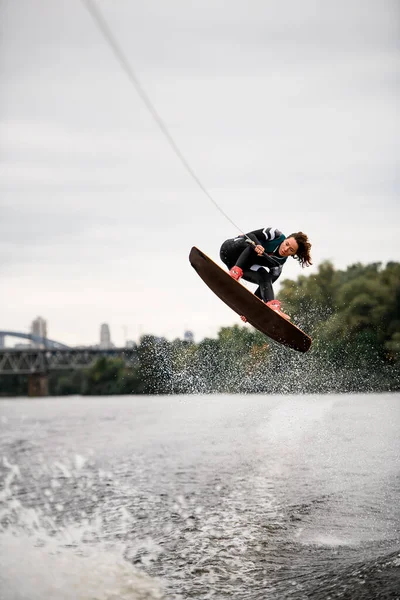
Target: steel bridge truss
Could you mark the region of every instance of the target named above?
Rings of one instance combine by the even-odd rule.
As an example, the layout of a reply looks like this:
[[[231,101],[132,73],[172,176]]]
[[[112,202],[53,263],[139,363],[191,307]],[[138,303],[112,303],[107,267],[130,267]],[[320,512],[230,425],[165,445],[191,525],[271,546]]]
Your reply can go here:
[[[91,349],[87,348],[83,349],[76,348],[70,349],[11,349],[0,349],[0,375],[23,374],[45,374],[50,371],[75,370],[90,368],[100,357],[115,358],[119,358],[123,360],[126,366],[131,367],[135,366],[138,361],[137,352],[135,348],[119,348],[103,350],[99,349]]]

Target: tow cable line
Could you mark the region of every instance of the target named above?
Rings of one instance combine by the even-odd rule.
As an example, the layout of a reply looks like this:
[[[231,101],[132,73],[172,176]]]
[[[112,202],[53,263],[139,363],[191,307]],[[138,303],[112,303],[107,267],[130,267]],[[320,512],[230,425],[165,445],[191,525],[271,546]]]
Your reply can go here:
[[[149,111],[177,156],[187,171],[195,181],[200,188],[219,211],[232,225],[254,245],[254,243],[241,229],[224,211],[213,198],[196,174],[181,151],[170,133],[161,117],[155,108],[146,92],[142,86],[128,60],[122,51],[116,40],[105,19],[93,0],[82,0],[103,35],[113,51],[121,67],[136,90],[138,94]]]

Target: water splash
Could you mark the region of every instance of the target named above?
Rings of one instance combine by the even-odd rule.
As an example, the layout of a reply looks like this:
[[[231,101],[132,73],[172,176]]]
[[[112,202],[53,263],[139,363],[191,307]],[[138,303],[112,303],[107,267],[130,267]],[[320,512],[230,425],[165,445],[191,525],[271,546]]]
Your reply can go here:
[[[0,588],[3,598],[9,600],[40,600],[54,598],[61,600],[157,600],[164,598],[163,592],[157,585],[155,581],[137,571],[115,551],[108,551],[103,548],[86,548],[84,553],[65,546],[59,539],[42,536],[40,546],[36,538],[8,530],[0,535]]]
[[[2,463],[2,488],[0,494],[0,597],[9,600],[42,600],[47,597],[62,600],[160,600],[165,597],[162,585],[142,572],[127,561],[127,544],[118,541],[118,536],[124,538],[124,534],[131,529],[133,520],[128,510],[123,506],[117,507],[113,514],[113,535],[110,539],[104,505],[79,511],[70,511],[71,505],[67,498],[71,489],[75,489],[81,501],[85,494],[107,475],[103,472],[88,471],[82,480],[77,475],[91,460],[76,454],[68,464],[56,461],[41,471],[38,489],[32,489],[32,484],[24,481],[23,470],[4,457]],[[97,502],[98,498],[91,494],[92,503]],[[156,548],[151,550],[156,555]]]

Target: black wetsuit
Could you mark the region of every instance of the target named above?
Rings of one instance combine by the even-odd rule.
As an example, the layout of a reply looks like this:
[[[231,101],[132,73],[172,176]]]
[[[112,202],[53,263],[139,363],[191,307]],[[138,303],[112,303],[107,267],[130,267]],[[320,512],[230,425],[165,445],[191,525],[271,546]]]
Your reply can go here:
[[[220,251],[220,258],[229,269],[236,265],[243,270],[243,279],[259,286],[254,294],[265,302],[274,299],[274,293],[272,285],[279,277],[287,257],[280,256],[278,251],[280,245],[287,237],[277,229],[268,226],[268,228],[256,230],[246,234],[246,236],[242,235],[235,238],[226,240],[222,245]],[[264,248],[266,255],[259,256],[255,251],[254,247],[246,238],[250,238],[256,245],[260,245]]]

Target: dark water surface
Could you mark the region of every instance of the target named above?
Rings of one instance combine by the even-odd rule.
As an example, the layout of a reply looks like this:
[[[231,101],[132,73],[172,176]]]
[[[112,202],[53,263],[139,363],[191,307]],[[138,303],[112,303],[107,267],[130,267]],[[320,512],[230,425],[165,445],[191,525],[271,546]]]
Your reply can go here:
[[[0,404],[0,600],[43,600],[232,599],[236,600],[303,599],[400,599],[400,394],[379,395],[122,397],[3,400]]]

